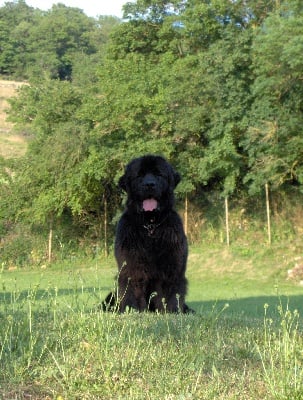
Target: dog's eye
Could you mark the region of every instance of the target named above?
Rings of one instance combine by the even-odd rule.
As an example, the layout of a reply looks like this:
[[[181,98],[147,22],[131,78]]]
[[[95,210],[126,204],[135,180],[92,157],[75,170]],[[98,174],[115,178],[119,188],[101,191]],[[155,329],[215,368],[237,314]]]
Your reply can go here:
[[[167,175],[163,172],[159,172],[157,175],[162,178],[167,179]]]
[[[144,172],[146,171],[140,170],[137,175],[136,178],[140,178],[144,177],[146,173]]]
[[[164,175],[163,171],[157,169],[156,168],[153,172],[154,175],[160,177],[165,177],[165,173]]]

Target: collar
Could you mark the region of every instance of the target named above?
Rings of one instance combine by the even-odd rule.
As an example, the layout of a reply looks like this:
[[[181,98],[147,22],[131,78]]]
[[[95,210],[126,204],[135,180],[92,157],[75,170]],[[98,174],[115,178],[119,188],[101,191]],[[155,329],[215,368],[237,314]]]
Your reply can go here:
[[[150,237],[153,236],[157,228],[163,224],[168,217],[168,213],[161,221],[157,223],[155,222],[155,218],[151,218],[149,222],[143,225],[143,229],[144,227],[147,231],[147,235]]]

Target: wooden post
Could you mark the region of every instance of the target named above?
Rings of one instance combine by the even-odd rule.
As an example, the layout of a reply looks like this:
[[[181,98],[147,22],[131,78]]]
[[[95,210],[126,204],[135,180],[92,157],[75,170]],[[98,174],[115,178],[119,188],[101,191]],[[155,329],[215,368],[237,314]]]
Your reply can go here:
[[[184,220],[184,228],[185,234],[187,237],[188,229],[188,198],[186,193],[185,199],[185,203]]]
[[[105,192],[104,197],[104,248],[106,258],[108,255],[108,238],[107,225],[107,221],[108,215],[107,217],[108,212],[107,207],[107,197]]]
[[[268,242],[270,246],[272,242],[271,235],[271,228],[270,213],[270,209],[269,192],[269,187],[268,183],[265,184],[266,200],[266,205],[267,219],[268,237]]]
[[[229,225],[229,214],[228,201],[228,197],[225,197],[225,213],[226,229],[226,238],[227,246],[231,245],[230,244],[230,240]]]
[[[50,220],[49,229],[48,246],[48,262],[51,263],[52,257],[52,247],[53,229],[53,216],[51,216]]]

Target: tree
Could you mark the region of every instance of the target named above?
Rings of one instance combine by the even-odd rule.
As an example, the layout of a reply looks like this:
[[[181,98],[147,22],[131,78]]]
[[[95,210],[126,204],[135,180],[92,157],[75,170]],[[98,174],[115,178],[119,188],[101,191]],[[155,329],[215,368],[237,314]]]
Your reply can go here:
[[[89,229],[94,232],[94,237],[99,240],[107,234],[107,225],[117,210],[118,194],[115,179],[119,165],[114,166],[114,160],[118,153],[106,142],[102,143],[93,130],[95,112],[86,104],[93,104],[96,97],[90,98],[91,92],[87,93],[76,87],[70,82],[49,80],[43,84],[22,86],[18,97],[11,100],[11,119],[27,131],[31,138],[27,154],[14,165],[12,182],[7,184],[9,199],[4,193],[1,202],[9,208],[10,218],[15,221],[49,227],[50,237],[54,228],[61,223],[62,219],[69,220],[70,225],[78,224],[84,232]],[[13,200],[13,208],[8,202]]]
[[[96,51],[92,51],[83,58],[83,51],[78,52],[73,56],[72,75],[72,80],[75,85],[87,89],[91,88],[92,91],[97,92],[98,75],[97,71],[105,55],[110,38],[111,33],[115,27],[121,23],[121,20],[115,17],[107,16],[99,16],[98,20],[95,22],[95,26],[93,30],[90,30],[83,34],[83,35],[87,36],[87,40]]]
[[[24,0],[19,0],[15,2],[6,2],[4,6],[0,8],[0,74],[6,76],[13,75],[19,77],[24,74],[24,66],[27,62],[27,53],[26,55],[27,40],[30,34],[30,29],[37,22],[38,12],[31,7],[27,6]]]
[[[84,153],[87,145],[85,143],[86,125],[76,114],[82,103],[82,97],[79,91],[75,90],[70,83],[57,81],[44,84],[36,87],[24,85],[20,90],[19,96],[11,101],[12,108],[10,113],[15,115],[10,118],[24,127],[29,126],[28,131],[32,137],[27,154],[16,167],[14,180],[15,194],[17,199],[15,215],[36,222],[42,222],[56,216],[60,216],[67,206],[75,212],[79,212],[79,198],[82,194],[75,195],[71,186],[73,172],[77,174],[76,168]],[[75,118],[75,123],[71,120]]]
[[[291,1],[283,4],[265,20],[263,24],[257,32],[253,45],[254,67],[256,78],[253,88],[254,100],[250,121],[250,128],[245,136],[244,145],[248,153],[250,170],[246,178],[252,191],[258,191],[266,182],[271,183],[273,188],[278,188],[285,183],[303,183],[303,137],[302,133],[303,115],[303,87],[302,83],[303,75],[303,42],[302,38],[303,18],[303,11],[301,3],[296,1]]]
[[[109,38],[109,34],[115,24],[120,23],[119,19],[111,17],[99,17],[98,20],[87,16],[78,8],[67,7],[60,3],[53,6],[51,10],[44,12],[27,6],[24,0],[19,0],[15,2],[7,2],[0,10],[0,74],[17,77],[19,79],[29,79],[54,78],[69,80],[74,78],[74,67],[76,67],[75,78],[80,82],[84,75],[83,70],[90,68],[96,64],[96,54],[99,59]],[[80,63],[82,59],[82,69],[80,74]],[[86,73],[91,75],[92,69]]]
[[[46,75],[46,77],[63,79],[67,80],[71,79],[72,75],[73,60],[77,53],[81,53],[84,55],[89,55],[96,52],[97,50],[88,33],[95,29],[95,20],[86,16],[80,9],[67,7],[60,3],[53,6],[51,10],[45,13],[36,26],[32,27],[30,49],[32,60],[29,66],[36,76],[38,71],[43,71]]]

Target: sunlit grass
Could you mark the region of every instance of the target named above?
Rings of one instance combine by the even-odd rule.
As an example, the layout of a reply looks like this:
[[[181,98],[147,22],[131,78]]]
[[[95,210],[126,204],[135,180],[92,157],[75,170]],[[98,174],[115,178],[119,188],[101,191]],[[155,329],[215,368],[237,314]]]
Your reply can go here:
[[[260,356],[264,373],[265,381],[270,392],[275,399],[279,400],[297,400],[303,398],[303,347],[302,332],[299,327],[300,321],[300,316],[298,310],[291,311],[288,307],[281,304],[277,307],[280,319],[276,321],[271,318],[267,317],[268,304],[265,304],[264,333],[261,343],[257,343],[257,350]],[[278,323],[278,328],[274,325]]]
[[[188,299],[189,305],[197,310],[196,315],[142,314],[131,312],[127,314],[103,313],[97,307],[113,285],[116,268],[113,258],[86,263],[75,260],[72,264],[60,264],[40,270],[34,269],[3,271],[0,277],[1,290],[0,321],[0,397],[4,399],[150,399],[250,399],[301,399],[302,363],[302,344],[301,319],[302,297],[297,286],[291,283],[272,279],[271,269],[263,266],[259,257],[257,264],[247,271],[243,267],[242,274],[238,272],[246,256],[216,252],[217,268],[215,262],[210,262],[212,251],[191,249],[188,273],[190,283]],[[223,272],[218,273],[222,258],[231,262],[230,268],[225,264]],[[259,268],[263,268],[264,275],[261,280]],[[203,270],[203,259],[209,268]],[[264,304],[267,312],[264,317]]]

